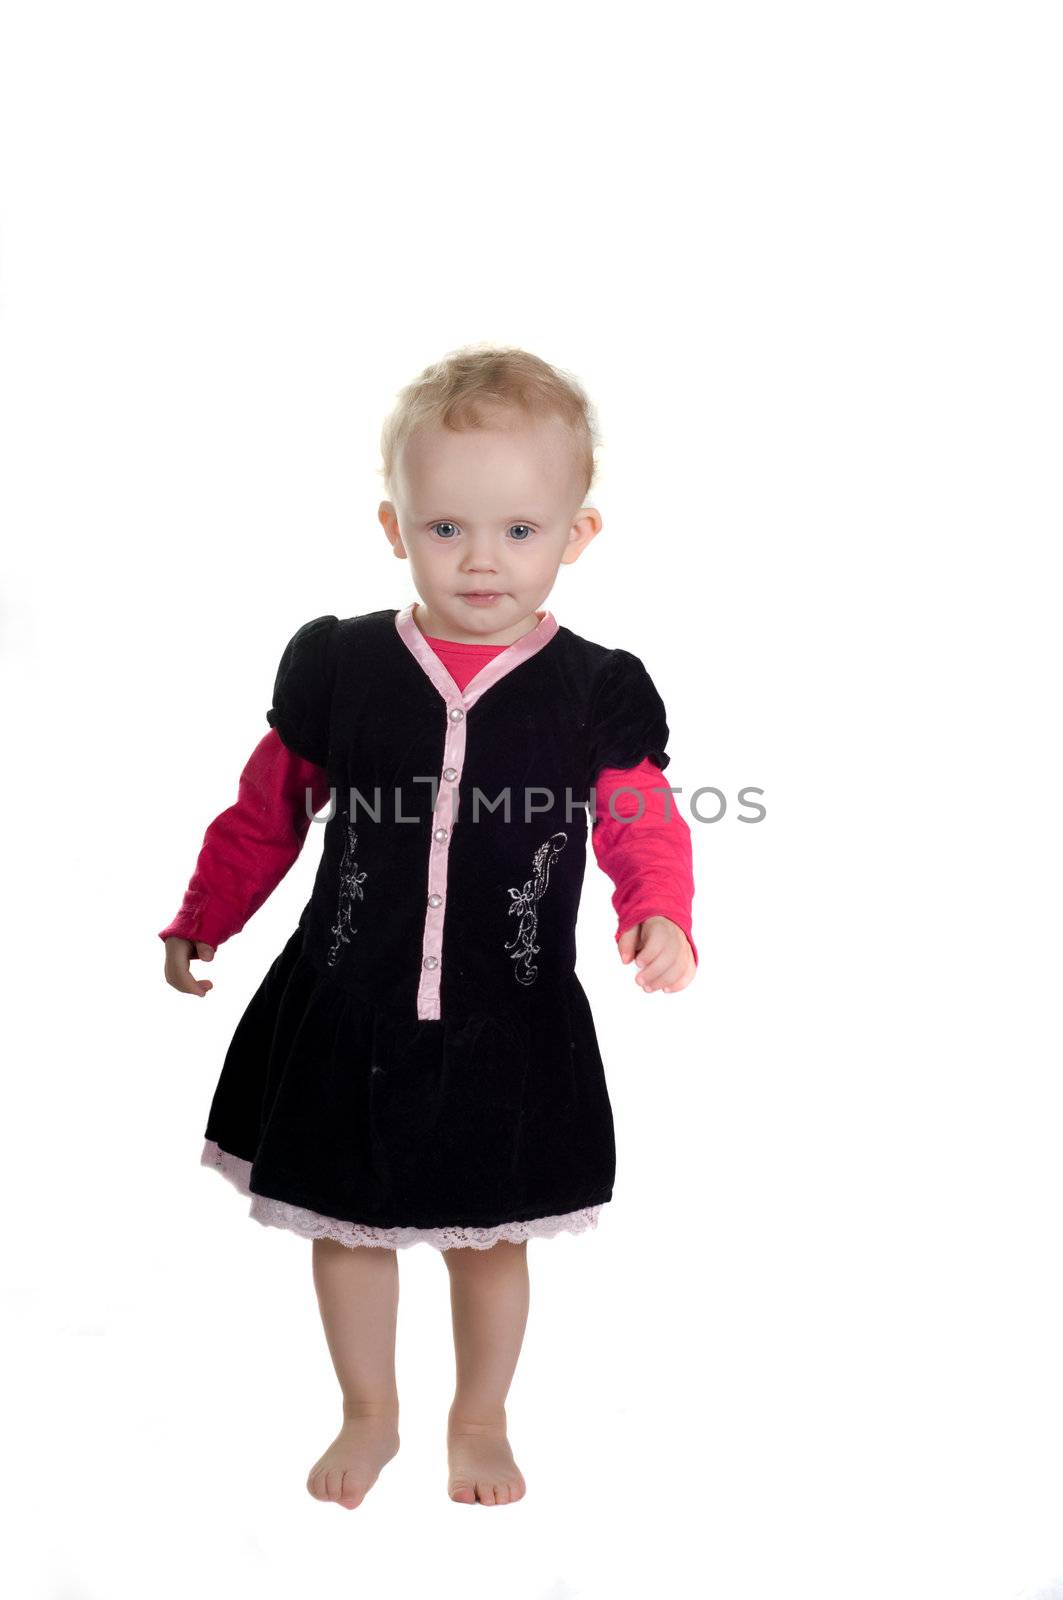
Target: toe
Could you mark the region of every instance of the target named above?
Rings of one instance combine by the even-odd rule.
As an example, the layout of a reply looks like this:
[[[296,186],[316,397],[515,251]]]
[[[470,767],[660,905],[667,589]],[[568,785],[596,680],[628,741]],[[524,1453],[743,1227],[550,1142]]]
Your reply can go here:
[[[329,1469],[326,1475],[326,1492],[328,1500],[338,1500],[342,1494],[343,1478],[342,1469]]]
[[[449,1493],[452,1500],[462,1503],[474,1503],[476,1499],[474,1485],[466,1480],[455,1480],[450,1486]]]
[[[365,1497],[366,1489],[353,1472],[349,1470],[344,1472],[342,1481],[340,1498],[341,1504],[348,1508],[356,1508]]]
[[[493,1505],[496,1503],[495,1496],[495,1487],[493,1483],[477,1481],[477,1496],[481,1504],[488,1505]]]

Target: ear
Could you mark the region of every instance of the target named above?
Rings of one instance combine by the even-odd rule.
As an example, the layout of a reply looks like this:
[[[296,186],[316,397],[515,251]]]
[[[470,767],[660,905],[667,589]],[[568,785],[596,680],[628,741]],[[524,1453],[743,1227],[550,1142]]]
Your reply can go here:
[[[402,541],[396,508],[392,502],[386,500],[381,502],[378,511],[378,518],[392,547],[394,555],[401,559],[407,559],[407,553]]]
[[[591,541],[602,529],[602,518],[596,508],[587,506],[580,509],[569,530],[568,539],[561,558],[562,564],[571,564],[576,561]]]

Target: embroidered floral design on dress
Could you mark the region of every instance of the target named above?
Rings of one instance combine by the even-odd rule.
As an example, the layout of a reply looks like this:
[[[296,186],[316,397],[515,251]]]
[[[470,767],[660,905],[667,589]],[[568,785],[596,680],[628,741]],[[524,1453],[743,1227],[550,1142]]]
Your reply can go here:
[[[519,983],[526,986],[534,983],[538,970],[531,957],[540,951],[540,946],[535,942],[538,922],[537,904],[548,886],[550,865],[566,844],[568,835],[565,831],[558,831],[537,848],[533,860],[532,875],[520,890],[510,887],[508,891],[511,901],[508,911],[519,918],[516,934],[505,946],[515,963],[514,975]]]
[[[351,937],[356,931],[351,922],[354,900],[363,898],[362,885],[368,876],[364,871],[359,872],[354,856],[357,843],[357,833],[353,826],[348,823],[346,841],[340,865],[340,888],[336,921],[330,930],[335,937],[327,957],[327,965],[334,966],[339,956],[342,945],[349,943]]]

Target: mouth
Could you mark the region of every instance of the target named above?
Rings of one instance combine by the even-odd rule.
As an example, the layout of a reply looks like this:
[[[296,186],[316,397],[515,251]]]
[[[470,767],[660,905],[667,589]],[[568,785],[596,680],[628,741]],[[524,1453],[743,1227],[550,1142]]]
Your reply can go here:
[[[504,597],[501,591],[473,590],[461,592],[459,597],[475,603],[486,603],[498,600]]]

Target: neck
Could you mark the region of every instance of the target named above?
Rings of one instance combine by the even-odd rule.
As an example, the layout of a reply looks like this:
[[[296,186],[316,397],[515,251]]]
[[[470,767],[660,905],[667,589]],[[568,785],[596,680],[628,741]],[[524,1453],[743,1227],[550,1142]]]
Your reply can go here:
[[[505,629],[491,634],[482,634],[469,631],[457,631],[438,621],[430,610],[422,602],[414,603],[413,619],[420,632],[427,637],[450,643],[490,645],[510,645],[537,627],[545,615],[545,611],[538,611]]]

